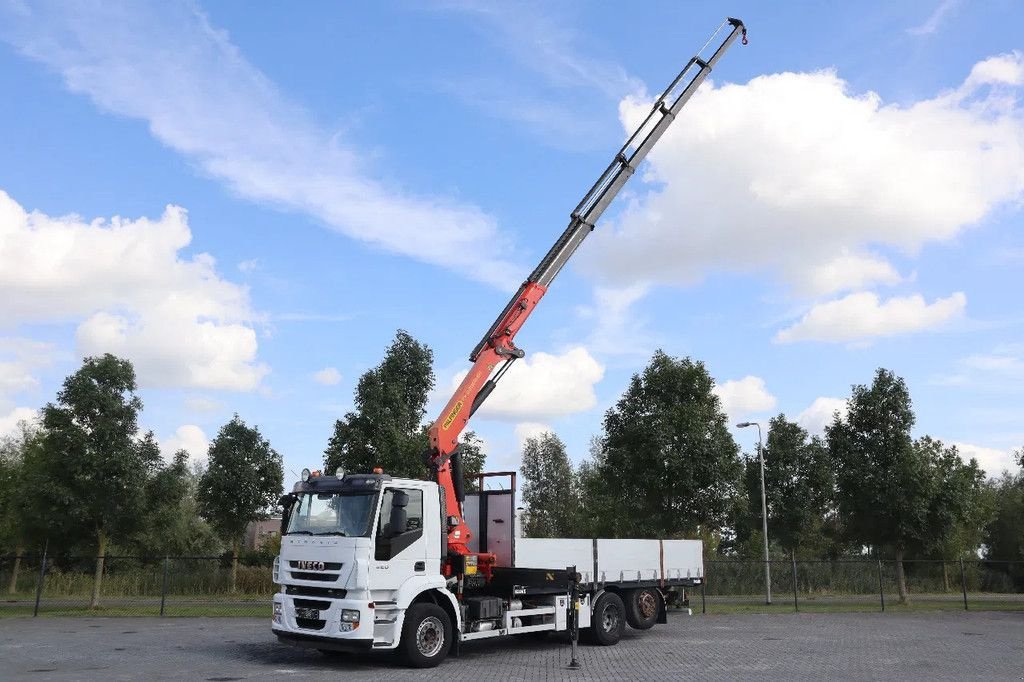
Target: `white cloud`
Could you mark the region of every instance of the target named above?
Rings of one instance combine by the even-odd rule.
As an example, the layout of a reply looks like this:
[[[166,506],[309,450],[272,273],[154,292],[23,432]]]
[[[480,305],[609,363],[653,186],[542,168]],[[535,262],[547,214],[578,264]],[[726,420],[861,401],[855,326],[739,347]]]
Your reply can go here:
[[[848,407],[846,400],[830,397],[818,397],[806,408],[797,415],[796,422],[812,435],[823,435],[826,426],[832,423],[835,413],[838,412],[843,418],[847,415]]]
[[[954,442],[950,444],[956,446],[962,459],[966,462],[973,457],[977,460],[979,467],[983,469],[989,477],[997,477],[1004,471],[1016,472],[1020,468],[1015,461],[1012,450],[1003,450],[975,445],[961,442]]]
[[[255,271],[258,267],[259,263],[258,259],[251,259],[242,261],[237,264],[238,270],[242,272],[247,274]]]
[[[876,284],[892,285],[901,282],[902,278],[892,265],[882,258],[846,253],[831,260],[814,265],[805,272],[806,281],[802,283],[802,289],[811,296],[837,293],[849,289],[863,289]]]
[[[537,422],[521,422],[515,425],[514,432],[520,453],[525,446],[526,440],[530,438],[537,438],[546,432],[552,432],[551,427],[546,424]]]
[[[342,377],[341,373],[334,367],[326,367],[312,374],[314,379],[317,383],[327,386],[333,386],[341,382]]]
[[[922,24],[907,29],[907,33],[913,35],[929,35],[935,33],[946,16],[960,4],[961,0],[942,0]]]
[[[967,299],[963,293],[957,292],[946,298],[936,300],[929,305],[920,295],[892,298],[882,303],[874,293],[860,292],[835,300],[816,305],[794,325],[778,332],[774,340],[781,343],[800,341],[822,341],[837,342],[862,341],[877,337],[892,336],[923,331],[938,327],[963,314]]]
[[[1024,377],[1024,344],[1002,344],[985,353],[975,353],[957,361],[955,370],[951,373],[933,378],[931,383],[942,386],[956,386],[987,389],[999,389],[1017,392]]]
[[[494,391],[481,407],[479,413],[481,417],[516,421],[533,420],[567,415],[589,410],[598,403],[593,387],[603,378],[604,368],[585,348],[577,347],[559,355],[537,352],[526,358],[515,362],[502,379]],[[451,385],[453,391],[469,372],[464,369],[453,378]]]
[[[32,422],[37,421],[38,415],[36,410],[25,407],[17,407],[5,415],[0,415],[0,437],[17,435],[18,431],[18,426],[21,421]]]
[[[183,449],[190,453],[191,460],[205,460],[208,453],[209,441],[204,432],[199,426],[189,424],[178,427],[173,435],[159,441],[162,454],[166,460],[171,460],[176,452]]]
[[[852,93],[835,72],[783,73],[758,77],[745,84],[703,85],[651,153],[634,201],[610,224],[597,230],[588,249],[581,253],[584,269],[605,281],[689,284],[716,270],[772,272],[802,292],[821,294],[877,283],[894,283],[899,276],[880,254],[887,248],[913,254],[925,244],[952,239],[999,207],[1024,197],[1024,107],[1020,103],[1024,54],[1012,53],[979,63],[961,88],[906,105],[886,104],[876,93]],[[649,110],[649,103],[627,98],[620,107],[625,129],[631,130]]]
[[[54,344],[16,337],[0,338],[0,404],[19,393],[37,388],[40,383],[34,374],[34,370],[52,364],[54,357]],[[3,234],[2,224],[0,224],[0,238]],[[4,251],[0,245],[0,255]]]
[[[0,190],[0,287],[6,294],[0,301],[0,316],[9,324],[44,321],[53,322],[84,319],[76,331],[79,352],[86,354],[114,353],[132,359],[143,386],[188,386],[248,390],[255,388],[269,369],[256,361],[257,343],[247,290],[218,276],[213,258],[205,253],[186,258],[179,253],[192,241],[185,210],[170,205],[158,220],[116,218],[87,222],[77,216],[51,217],[39,212],[27,212],[4,192]]]
[[[77,6],[35,3],[30,12],[0,11],[0,35],[25,55],[60,73],[70,91],[86,95],[102,110],[146,122],[153,136],[247,199],[305,213],[355,239],[508,288],[518,274],[502,257],[510,250],[492,218],[476,207],[450,199],[419,195],[396,189],[377,175],[366,157],[332,131],[322,129],[305,110],[288,100],[263,73],[249,63],[223,30],[214,27],[196,5],[174,3]],[[473,259],[452,259],[452,253],[474,253]],[[343,75],[346,70],[342,64],[334,73]]]
[[[643,283],[636,283],[625,287],[616,287],[598,286],[594,288],[592,304],[577,307],[577,313],[582,319],[592,323],[586,346],[595,353],[606,355],[649,355],[656,344],[652,334],[646,329],[642,320],[638,320],[633,313],[633,307],[649,292],[650,287]]]
[[[715,385],[713,392],[718,396],[723,410],[729,417],[730,421],[735,421],[751,414],[766,412],[773,409],[777,402],[776,397],[769,393],[764,380],[759,377],[749,375],[738,380],[730,380]]]

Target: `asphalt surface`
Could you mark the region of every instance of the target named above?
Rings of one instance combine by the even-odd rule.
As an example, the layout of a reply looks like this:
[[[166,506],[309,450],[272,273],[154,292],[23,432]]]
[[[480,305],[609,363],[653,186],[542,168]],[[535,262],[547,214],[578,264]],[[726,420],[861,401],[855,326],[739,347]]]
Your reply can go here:
[[[1024,680],[1024,612],[948,612],[900,614],[808,614],[688,616],[671,614],[670,623],[641,634],[630,630],[615,647],[580,646],[581,671],[568,671],[569,645],[563,638],[540,642],[515,638],[467,644],[460,658],[451,658],[433,671],[407,670],[386,656],[370,655],[331,657],[281,645],[271,636],[267,619],[209,618],[7,618],[0,621],[0,678],[7,680],[144,680],[180,679],[228,682],[239,680],[300,680],[344,677],[353,680],[405,680],[420,679],[471,680],[560,680],[567,679],[650,680],[710,679],[715,680],[816,679],[847,680]]]

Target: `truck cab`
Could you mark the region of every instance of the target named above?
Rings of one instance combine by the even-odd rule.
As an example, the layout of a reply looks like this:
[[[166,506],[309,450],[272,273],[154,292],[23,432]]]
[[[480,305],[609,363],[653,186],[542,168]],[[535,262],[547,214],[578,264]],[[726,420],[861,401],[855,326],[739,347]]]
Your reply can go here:
[[[444,633],[444,618],[429,622],[419,634],[424,648],[429,654],[435,640],[449,644],[458,609],[441,572],[446,536],[442,531],[441,497],[436,482],[393,478],[385,474],[309,475],[281,500],[283,507],[281,552],[274,565],[274,580],[282,587],[273,600],[273,632],[284,642],[325,650],[393,650],[399,643],[405,615],[415,601],[442,607],[448,617],[448,633]]]

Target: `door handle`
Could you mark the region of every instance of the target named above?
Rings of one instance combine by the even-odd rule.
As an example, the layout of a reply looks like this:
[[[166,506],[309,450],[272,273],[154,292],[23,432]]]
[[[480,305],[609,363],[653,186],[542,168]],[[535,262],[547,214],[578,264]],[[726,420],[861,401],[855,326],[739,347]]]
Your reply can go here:
[[[423,561],[419,561],[414,563],[414,571],[418,572],[422,572],[425,571],[425,562]]]

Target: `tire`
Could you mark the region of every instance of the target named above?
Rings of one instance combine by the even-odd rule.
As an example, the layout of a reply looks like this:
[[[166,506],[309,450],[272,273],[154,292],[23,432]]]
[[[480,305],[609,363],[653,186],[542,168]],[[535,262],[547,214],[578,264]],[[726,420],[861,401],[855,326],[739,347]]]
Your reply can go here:
[[[415,603],[408,609],[403,625],[399,649],[405,662],[412,667],[421,668],[430,668],[439,665],[446,657],[452,641],[452,626],[447,612],[440,606],[430,603]]]
[[[663,600],[656,588],[640,588],[626,592],[626,620],[630,627],[637,630],[647,630],[653,627],[657,621]]]
[[[626,623],[626,611],[622,599],[615,592],[604,592],[597,600],[592,610],[591,627],[587,629],[589,641],[602,646],[609,646],[617,644],[624,631]]]

